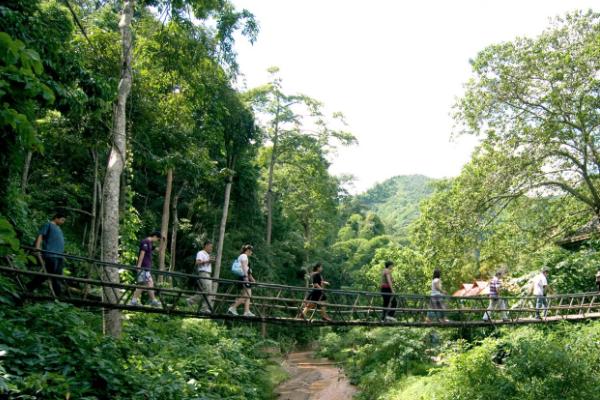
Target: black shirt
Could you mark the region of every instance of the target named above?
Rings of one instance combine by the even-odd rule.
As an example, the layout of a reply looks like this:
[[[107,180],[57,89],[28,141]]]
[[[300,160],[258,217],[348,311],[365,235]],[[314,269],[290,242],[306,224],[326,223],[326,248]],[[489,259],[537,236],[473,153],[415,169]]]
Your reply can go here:
[[[322,277],[320,273],[315,273],[316,274],[313,274],[312,278],[313,288],[314,286],[315,285],[319,285],[321,288],[322,284],[322,280],[323,281]]]

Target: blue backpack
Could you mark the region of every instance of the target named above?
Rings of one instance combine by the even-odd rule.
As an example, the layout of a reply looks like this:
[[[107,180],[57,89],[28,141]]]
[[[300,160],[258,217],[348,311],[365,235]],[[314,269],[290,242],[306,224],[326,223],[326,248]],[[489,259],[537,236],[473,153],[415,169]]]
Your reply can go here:
[[[233,263],[231,269],[232,273],[237,276],[239,277],[243,277],[245,275],[241,265],[241,262],[236,258]]]

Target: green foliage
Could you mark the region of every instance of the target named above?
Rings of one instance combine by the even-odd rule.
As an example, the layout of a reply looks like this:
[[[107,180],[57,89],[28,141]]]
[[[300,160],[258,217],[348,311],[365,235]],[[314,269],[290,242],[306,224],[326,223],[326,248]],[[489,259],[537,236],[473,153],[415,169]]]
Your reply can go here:
[[[49,303],[28,306],[17,309],[0,305],[0,316],[3,322],[0,327],[0,394],[29,398],[58,399],[70,398],[85,399],[113,398],[118,399],[268,399],[271,392],[271,384],[263,372],[267,364],[259,347],[261,343],[256,334],[246,329],[229,331],[211,322],[188,319],[150,316],[133,316],[125,323],[125,335],[120,341],[105,337],[100,332],[101,323],[98,316],[79,311],[70,306],[58,303]],[[0,282],[3,291],[7,287]]]
[[[489,46],[480,52],[472,62],[473,76],[467,83],[465,95],[457,102],[455,118],[466,133],[484,137],[482,152],[503,154],[497,165],[497,175],[510,183],[502,188],[504,195],[520,196],[533,192],[560,193],[575,199],[597,216],[600,211],[600,201],[597,174],[600,159],[596,139],[599,114],[597,91],[600,86],[600,78],[597,73],[600,68],[600,14],[589,11],[575,11],[562,18],[556,18],[548,29],[535,38],[518,38],[512,41]]]
[[[320,341],[320,354],[342,363],[353,383],[358,385],[361,390],[359,399],[374,399],[383,394],[394,382],[408,375],[425,375],[431,364],[430,358],[436,351],[432,346],[430,339],[430,333],[424,330],[408,329],[395,329],[379,328],[367,330],[362,328],[353,328],[348,331],[340,333],[331,332],[324,335]]]
[[[411,222],[419,216],[419,205],[422,200],[430,196],[433,191],[432,184],[433,179],[420,175],[408,175],[406,176],[396,176],[376,185],[363,194],[357,196],[357,200],[365,207],[378,215],[385,226],[387,233],[401,238],[408,235],[408,228]]]
[[[441,268],[449,288],[457,288],[460,283],[480,279],[486,279],[501,267],[507,267],[510,273],[516,275],[532,271],[540,252],[551,246],[557,235],[570,230],[584,221],[587,216],[574,200],[552,197],[504,196],[503,191],[507,184],[504,174],[499,173],[496,159],[504,157],[499,154],[491,155],[476,155],[457,178],[436,183],[436,192],[421,204],[421,216],[411,224],[411,241],[414,249],[425,257],[429,265]]]
[[[382,270],[386,261],[390,261],[394,262],[394,266],[392,270],[392,274],[395,290],[400,293],[415,293],[428,294],[430,290],[430,283],[433,270],[426,257],[409,247],[401,247],[391,245],[378,249],[371,261],[362,268],[360,272],[364,278],[365,289],[372,290],[378,290],[381,282]]]
[[[600,255],[598,252],[598,241],[594,240],[578,251],[574,252],[558,248],[549,249],[541,254],[536,260],[535,265],[541,267],[546,266],[550,269],[549,276],[549,283],[551,288],[557,293],[593,292],[597,290],[595,283],[595,274],[599,270],[600,260]]]
[[[509,333],[498,339],[487,339],[473,349],[457,354],[450,359],[448,368],[443,369],[438,378],[443,382],[443,392],[439,394],[441,399],[469,398],[476,399],[524,399],[529,400],[542,399],[592,399],[596,397],[600,374],[597,368],[599,360],[598,343],[600,336],[600,329],[597,323],[582,327],[567,325],[549,332],[539,329],[525,328]]]

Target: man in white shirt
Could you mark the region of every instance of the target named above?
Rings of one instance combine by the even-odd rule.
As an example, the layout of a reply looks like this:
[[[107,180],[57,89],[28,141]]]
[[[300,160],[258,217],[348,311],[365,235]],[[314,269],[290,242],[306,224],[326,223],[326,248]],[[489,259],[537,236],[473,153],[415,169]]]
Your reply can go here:
[[[198,288],[202,295],[198,295],[188,298],[188,305],[202,303],[201,312],[206,313],[210,313],[213,305],[213,296],[211,295],[212,291],[212,282],[211,278],[212,270],[212,263],[215,257],[210,255],[213,247],[212,241],[208,240],[204,242],[203,249],[197,253],[195,264],[199,278],[197,282]]]
[[[533,278],[533,294],[536,298],[536,319],[541,319],[540,313],[540,309],[544,310],[543,314],[546,318],[547,310],[547,300],[545,296],[547,285],[547,278],[549,270],[547,267],[543,267],[539,275]]]

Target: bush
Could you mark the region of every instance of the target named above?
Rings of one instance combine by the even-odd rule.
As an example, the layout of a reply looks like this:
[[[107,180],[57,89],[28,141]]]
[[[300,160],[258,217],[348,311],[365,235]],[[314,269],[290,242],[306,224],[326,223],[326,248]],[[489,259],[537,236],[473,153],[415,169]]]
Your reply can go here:
[[[61,303],[45,303],[16,308],[0,305],[0,393],[12,398],[33,399],[174,399],[232,399],[247,400],[270,399],[272,391],[265,370],[267,363],[259,347],[262,343],[255,333],[247,328],[228,330],[212,322],[152,315],[128,315],[129,319],[125,321],[123,339],[117,340],[101,335],[101,321],[99,316]]]
[[[566,325],[556,328],[523,328],[513,331],[506,331],[505,335],[499,338],[487,338],[474,347],[459,347],[450,359],[448,366],[421,381],[413,381],[408,384],[399,384],[387,395],[389,399],[453,400],[458,399],[485,400],[597,400],[600,380],[600,323],[596,322],[584,326],[578,325]]]
[[[361,390],[359,398],[372,400],[385,393],[388,388],[403,377],[410,375],[424,375],[432,366],[431,357],[436,351],[432,346],[431,333],[427,330],[414,329],[386,328],[367,329],[363,328],[354,328],[348,331],[331,332],[324,335],[320,342],[320,354],[342,363],[352,382],[358,385]]]

